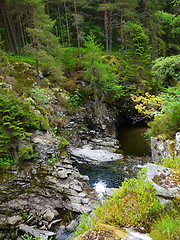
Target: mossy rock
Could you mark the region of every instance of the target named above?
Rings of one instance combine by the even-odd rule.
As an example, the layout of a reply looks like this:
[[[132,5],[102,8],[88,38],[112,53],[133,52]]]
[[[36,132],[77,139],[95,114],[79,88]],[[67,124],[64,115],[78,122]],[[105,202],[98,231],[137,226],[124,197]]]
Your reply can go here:
[[[128,236],[128,234],[125,230],[121,229],[119,229],[116,227],[104,224],[98,224],[90,230],[82,234],[75,238],[75,240],[96,240],[94,239],[103,240],[119,240],[124,238]]]

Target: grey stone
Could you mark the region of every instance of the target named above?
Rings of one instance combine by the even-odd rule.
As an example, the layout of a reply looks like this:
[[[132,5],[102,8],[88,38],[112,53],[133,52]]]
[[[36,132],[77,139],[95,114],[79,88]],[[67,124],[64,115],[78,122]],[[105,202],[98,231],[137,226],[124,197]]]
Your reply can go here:
[[[126,237],[121,240],[154,240],[147,234],[143,234],[133,230],[133,229],[128,228],[124,229],[127,231],[129,235]]]
[[[175,151],[175,155],[176,157],[180,157],[180,132],[177,132],[176,134],[176,138]]]
[[[11,225],[16,225],[17,224],[23,219],[22,216],[18,215],[10,217],[7,218],[7,223]]]
[[[67,226],[66,225],[66,229],[70,232],[71,232],[76,229],[76,228],[78,225],[78,221],[76,220],[72,220],[70,224]]]
[[[180,186],[178,185],[174,187],[173,187],[166,185],[166,188],[161,186],[160,181],[165,178],[169,176],[172,172],[172,169],[163,167],[158,165],[153,164],[149,164],[147,165],[146,180],[151,182],[153,182],[152,183],[156,190],[156,194],[165,198],[172,198],[176,196],[180,196]],[[158,182],[160,183],[157,183]]]
[[[112,161],[124,158],[122,154],[118,154],[110,152],[106,150],[92,150],[92,147],[90,145],[86,145],[82,147],[84,148],[78,148],[70,149],[70,151],[71,155],[77,158],[83,159],[85,162],[89,162],[97,164],[99,162],[108,161]]]
[[[48,208],[43,215],[43,219],[48,221],[52,221],[55,216],[55,214],[53,210],[49,208]]]
[[[56,235],[55,234],[55,233],[50,231],[40,230],[34,227],[23,224],[20,224],[19,226],[19,230],[20,230],[35,237],[39,237],[41,239],[44,237],[48,237]]]

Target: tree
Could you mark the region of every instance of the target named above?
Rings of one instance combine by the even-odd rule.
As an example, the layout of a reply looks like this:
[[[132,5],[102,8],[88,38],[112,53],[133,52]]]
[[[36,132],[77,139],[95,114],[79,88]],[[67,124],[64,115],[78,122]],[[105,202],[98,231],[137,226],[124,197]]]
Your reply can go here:
[[[58,71],[61,76],[60,66],[56,67],[56,63],[57,61],[59,65],[60,63],[60,53],[61,49],[58,38],[52,33],[52,28],[53,30],[54,23],[45,12],[44,5],[42,1],[43,0],[34,0],[33,4],[32,2],[28,5],[29,7],[32,11],[29,13],[32,19],[32,26],[31,28],[27,28],[27,32],[28,32],[31,39],[31,43],[26,45],[26,50],[31,53],[34,57],[36,61],[36,62],[37,77],[39,81],[39,60],[43,61],[47,66],[49,66],[52,72]]]
[[[103,57],[104,55],[102,48],[100,44],[96,43],[95,37],[91,32],[91,35],[87,36],[85,43],[84,42],[85,48],[85,53],[83,61],[84,65],[86,69],[84,72],[84,76],[89,85],[88,87],[93,91],[95,98],[99,98],[103,99],[104,95],[108,93],[109,93],[116,98],[123,96],[124,93],[123,88],[118,82],[116,79],[115,73],[113,71],[113,65],[109,65],[108,61]]]
[[[158,11],[156,14],[157,17],[161,25],[162,31],[162,37],[164,41],[166,44],[166,52],[168,55],[171,54],[175,54],[180,53],[180,48],[179,44],[180,40],[180,26],[179,28],[180,22],[180,15],[176,14],[173,14],[162,11]]]
[[[174,55],[176,56],[172,56],[164,58],[162,57],[155,60],[151,70],[152,82],[154,90],[155,91],[163,90],[163,89],[168,87],[169,86],[176,86],[180,79],[180,73],[179,75],[180,69],[180,64],[179,66],[180,60],[180,55]]]
[[[123,58],[123,65],[124,65],[123,69],[120,73],[119,79],[120,78],[121,83],[126,86],[127,92],[137,92],[141,93],[146,92],[147,89],[151,86],[150,77],[150,51],[149,40],[143,29],[141,25],[137,24],[133,24],[131,21],[126,24],[127,28],[127,36],[129,36],[129,40],[127,42],[126,53]]]

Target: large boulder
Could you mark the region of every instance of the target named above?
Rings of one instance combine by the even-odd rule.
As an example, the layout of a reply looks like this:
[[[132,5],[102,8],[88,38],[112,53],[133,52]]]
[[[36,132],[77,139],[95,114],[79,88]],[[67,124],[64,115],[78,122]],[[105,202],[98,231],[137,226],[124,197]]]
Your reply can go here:
[[[177,174],[170,168],[168,168],[153,164],[149,164],[147,165],[146,180],[151,182],[155,188],[157,196],[160,196],[164,198],[173,198],[177,196],[180,196],[180,185],[179,183]]]
[[[91,145],[85,145],[81,148],[72,148],[70,149],[70,153],[73,159],[79,162],[88,162],[92,164],[97,164],[101,162],[109,161],[120,160],[118,159],[123,159],[123,155],[121,154],[112,153],[112,152],[105,150],[100,149],[94,150]]]

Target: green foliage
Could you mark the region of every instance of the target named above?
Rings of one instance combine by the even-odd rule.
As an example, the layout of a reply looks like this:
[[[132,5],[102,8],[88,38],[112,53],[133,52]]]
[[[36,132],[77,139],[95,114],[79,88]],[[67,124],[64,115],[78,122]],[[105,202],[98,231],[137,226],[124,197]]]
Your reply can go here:
[[[180,59],[180,55],[174,55],[176,56],[172,56],[163,58],[158,58],[154,63],[151,71],[152,79],[155,91],[156,90],[161,90],[165,87],[171,86],[175,86],[180,79],[180,73],[179,75],[180,69],[180,64],[179,66]]]
[[[175,216],[177,217],[171,216],[166,215],[156,222],[156,223],[153,227],[151,232],[150,235],[154,240],[160,240],[164,239],[171,240],[179,239],[180,233],[180,217],[179,215]]]
[[[168,51],[173,53],[176,54],[180,49],[179,43],[180,35],[180,26],[179,28],[180,22],[180,15],[175,13],[176,14],[174,14],[167,12],[162,11],[158,11],[156,14],[157,18],[160,23],[162,31],[162,37],[165,41],[166,42]]]
[[[94,91],[95,95],[98,96],[99,94],[102,98],[103,94],[109,93],[116,98],[120,97],[124,95],[123,88],[123,86],[119,84],[113,71],[113,65],[110,65],[104,56],[104,53],[100,44],[96,43],[95,35],[91,33],[90,35],[86,37],[86,41],[84,42],[85,48],[84,59],[83,63],[86,69],[84,72],[84,77],[88,84],[89,81],[89,88]]]
[[[33,147],[26,147],[22,149],[18,152],[19,155],[19,159],[24,160],[28,160],[36,156],[38,154],[33,152]]]
[[[5,157],[1,158],[0,159],[0,166],[4,166],[8,167],[12,165],[13,165],[14,161],[13,159]]]
[[[93,225],[93,221],[92,217],[89,216],[85,214],[82,214],[81,217],[79,225],[77,228],[75,234],[74,232],[74,236],[77,236],[87,231],[92,228],[94,224]]]
[[[121,227],[130,226],[137,229],[143,229],[147,230],[161,213],[163,209],[162,205],[156,198],[155,191],[150,182],[145,182],[145,178],[143,177],[139,179],[133,179],[125,180],[119,190],[113,193],[112,197],[104,201],[102,205],[95,210],[96,217],[95,218],[95,222],[100,223],[98,222],[106,223],[112,225],[116,225]]]
[[[151,50],[149,39],[146,34],[144,30],[140,24],[136,24],[131,22],[127,22],[126,25],[126,29],[129,39],[127,45],[127,49],[125,53],[122,52],[120,57],[122,60],[122,70],[119,77],[120,78],[120,82],[126,86],[126,92],[136,92],[143,93],[149,89],[151,88],[150,77],[150,69],[149,71],[150,63],[150,48]]]
[[[162,110],[156,114],[153,121],[148,124],[150,128],[149,133],[149,135],[153,136],[164,135],[168,138],[170,138],[170,139],[175,137],[176,132],[180,131],[180,124],[179,126],[180,118],[180,101],[179,103],[180,95],[180,88],[178,87],[171,87],[173,88],[168,88],[164,93],[159,96],[162,100]]]
[[[29,104],[25,103],[16,96],[13,92],[1,89],[0,90],[0,154],[6,154],[7,152],[12,153],[14,148],[15,148],[18,140],[23,139],[28,135],[30,135],[27,133],[31,131],[34,129],[38,129],[40,126],[40,121],[36,115],[32,110]]]
[[[38,87],[33,88],[31,91],[32,96],[37,103],[40,104],[47,104],[51,102],[52,100],[52,96],[49,94],[43,89],[37,86]]]
[[[71,92],[70,97],[70,106],[74,108],[78,108],[84,101],[84,99],[85,91],[82,89],[76,89],[75,91]]]
[[[35,66],[35,59],[34,61],[33,57],[29,56],[17,55],[15,56],[10,56],[10,60],[13,62],[27,63],[31,65]]]
[[[58,137],[59,141],[60,140],[59,144],[59,148],[62,149],[66,147],[68,144],[69,146],[69,142],[63,137]]]
[[[52,240],[52,237],[48,238],[50,237],[40,237],[42,238],[38,237],[34,237],[27,235],[24,237],[23,236],[23,240]]]
[[[162,163],[161,164],[162,166],[170,168],[171,168],[179,170],[178,169],[180,170],[180,158],[179,157],[175,157],[173,158],[167,158],[163,159]]]
[[[78,49],[74,47],[68,48],[69,47],[65,47],[62,49],[61,58],[61,59],[65,69],[72,70],[76,69],[80,64],[80,59],[78,57]]]

